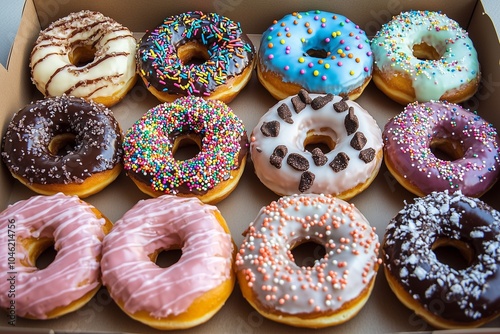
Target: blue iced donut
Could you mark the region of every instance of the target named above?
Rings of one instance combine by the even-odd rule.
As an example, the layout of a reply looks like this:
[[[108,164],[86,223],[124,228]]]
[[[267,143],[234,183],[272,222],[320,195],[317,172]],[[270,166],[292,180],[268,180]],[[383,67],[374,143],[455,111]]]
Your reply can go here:
[[[353,100],[360,95],[370,80],[372,73],[373,59],[369,40],[362,29],[345,16],[323,11],[311,11],[288,14],[279,21],[275,21],[263,34],[259,51],[259,60],[257,66],[259,80],[264,86],[278,100],[297,94],[302,87],[312,93],[330,93],[337,95],[346,96]]]

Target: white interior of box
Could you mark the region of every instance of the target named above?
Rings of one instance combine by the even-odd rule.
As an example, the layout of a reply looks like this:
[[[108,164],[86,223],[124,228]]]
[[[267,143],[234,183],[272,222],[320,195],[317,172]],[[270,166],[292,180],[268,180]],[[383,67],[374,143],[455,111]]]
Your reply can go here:
[[[449,4],[438,1],[343,1],[327,3],[323,1],[282,1],[277,4],[264,1],[218,0],[201,4],[193,1],[171,4],[159,0],[147,2],[123,1],[116,7],[102,1],[56,1],[28,0],[24,8],[23,19],[12,50],[8,71],[0,67],[0,128],[3,134],[11,115],[31,100],[41,97],[29,80],[28,56],[41,25],[46,26],[55,19],[82,8],[99,10],[131,28],[140,37],[143,31],[167,15],[195,8],[207,11],[216,10],[240,22],[258,48],[261,33],[273,20],[291,11],[318,8],[344,14],[368,31],[373,31],[401,10],[414,9],[441,10],[467,27],[479,53],[484,82],[479,92],[468,104],[482,116],[500,127],[500,114],[495,111],[499,103],[500,72],[499,67],[500,45],[491,20],[484,12],[481,2],[462,0]],[[323,330],[318,332],[366,333],[429,330],[428,325],[401,304],[389,288],[380,269],[372,296],[359,315],[344,325]],[[52,328],[62,330],[112,330],[143,333],[157,332],[128,318],[110,299],[103,288],[92,301],[81,310],[60,319],[45,321],[18,320],[17,326],[31,328]],[[264,187],[253,173],[253,165],[249,163],[237,188],[227,199],[217,205],[228,223],[236,244],[240,245],[243,238],[241,234],[262,207],[278,197]],[[414,196],[399,185],[383,165],[371,187],[351,200],[356,205],[376,229],[381,240],[388,221],[402,208],[404,201],[410,202]],[[194,332],[304,332],[299,329],[281,325],[264,319],[247,304],[237,287],[223,308],[210,322],[189,331]],[[149,198],[140,192],[128,177],[123,173],[114,183],[101,192],[87,199],[114,222],[139,200]],[[249,133],[264,113],[277,102],[264,90],[254,74],[250,83],[229,106],[241,117]],[[123,129],[127,129],[150,108],[159,103],[139,82],[129,93],[124,100],[112,109]],[[371,83],[357,102],[371,113],[382,128],[388,119],[400,112],[403,107],[388,99]],[[34,194],[11,177],[4,166],[0,164],[0,208]],[[500,210],[500,202],[495,194],[500,190],[498,183],[482,200]],[[500,326],[498,319],[487,326]],[[5,323],[0,322],[0,329],[5,329]],[[154,4],[163,10],[155,9]]]

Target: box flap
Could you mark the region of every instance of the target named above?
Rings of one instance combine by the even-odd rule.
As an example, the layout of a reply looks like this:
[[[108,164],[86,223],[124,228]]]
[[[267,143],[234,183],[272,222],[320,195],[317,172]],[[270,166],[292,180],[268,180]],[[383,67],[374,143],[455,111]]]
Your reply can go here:
[[[0,11],[0,31],[2,31],[2,34],[0,34],[0,63],[4,68],[8,68],[8,63],[12,48],[20,23],[25,3],[25,0],[15,0],[11,1],[5,2],[1,5],[3,6],[2,11]]]

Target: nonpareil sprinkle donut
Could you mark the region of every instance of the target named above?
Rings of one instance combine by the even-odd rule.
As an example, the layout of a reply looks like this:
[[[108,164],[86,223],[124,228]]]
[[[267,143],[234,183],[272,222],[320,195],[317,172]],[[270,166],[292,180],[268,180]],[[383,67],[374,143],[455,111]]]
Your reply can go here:
[[[383,25],[371,42],[371,47],[373,51],[374,63],[373,79],[378,88],[391,98],[404,105],[416,101],[423,102],[433,100],[444,100],[455,103],[463,102],[473,96],[477,90],[480,80],[480,69],[476,51],[466,31],[460,27],[458,23],[442,13],[429,11],[408,11],[395,16],[391,21]]]
[[[367,301],[372,290],[379,265],[378,252],[379,244],[377,235],[361,213],[353,205],[334,197],[309,194],[311,195],[295,195],[283,197],[262,208],[255,219],[244,233],[245,238],[237,254],[235,262],[238,280],[243,295],[254,308],[264,316],[272,320],[294,326],[317,328],[340,324],[354,317]],[[325,248],[325,255],[310,266],[297,264],[291,251],[299,245],[309,241]]]
[[[461,190],[464,195],[475,197],[479,197],[491,188],[500,176],[500,140],[494,127],[475,113],[469,111],[456,104],[439,101],[431,101],[423,103],[413,103],[406,106],[404,110],[386,123],[383,133],[385,162],[390,172],[406,189],[419,196],[423,196],[435,191],[441,191],[448,190],[452,191]]]
[[[349,19],[342,15],[319,10],[303,12],[295,12],[275,21],[262,35],[257,66],[257,71],[259,80],[272,96],[279,100],[295,94],[302,88],[312,93],[329,93],[337,95],[347,96],[352,100],[356,99],[362,92],[371,79],[373,59],[369,40],[363,30]]]
[[[192,11],[165,18],[161,24],[146,33],[139,42],[137,53],[138,71],[150,92],[163,102],[171,102],[181,96],[192,95],[210,99],[217,99],[229,103],[240,92],[250,79],[255,63],[255,51],[253,45],[247,36],[243,33],[239,23],[216,13],[204,13],[200,11]]]
[[[500,266],[500,214],[485,203],[475,198],[465,196],[459,192],[450,193],[446,191],[432,193],[424,197],[415,199],[414,203],[409,203],[392,219],[387,227],[382,248],[385,273],[390,286],[401,302],[421,316],[433,326],[440,328],[468,328],[480,326],[499,316],[500,304],[499,270]],[[436,252],[441,247],[452,247],[455,252],[463,255],[465,264],[459,267],[443,262]]]
[[[225,103],[217,100],[205,100],[200,97],[188,96],[177,99],[172,103],[161,104],[151,109],[126,132],[124,143],[124,168],[142,192],[155,197],[164,194],[174,194],[180,196],[196,196],[206,203],[215,203],[225,198],[236,187],[245,167],[248,149],[248,138],[242,122]],[[185,160],[177,159],[173,156],[183,141],[193,141],[199,146],[199,152],[193,157]]]

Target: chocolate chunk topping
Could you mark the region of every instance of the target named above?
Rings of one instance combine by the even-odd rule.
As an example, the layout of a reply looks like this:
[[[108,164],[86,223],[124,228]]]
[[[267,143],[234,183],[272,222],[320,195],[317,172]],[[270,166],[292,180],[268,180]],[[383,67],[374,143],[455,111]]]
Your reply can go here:
[[[260,129],[264,136],[269,137],[276,137],[279,135],[280,127],[280,123],[277,121],[272,121],[270,122],[263,122],[263,123]]]
[[[328,160],[328,159],[324,154],[321,149],[317,147],[318,148],[315,148],[311,151],[313,159],[314,162],[316,166],[322,166],[326,164]]]
[[[363,133],[358,131],[359,132],[356,132],[351,140],[350,144],[351,146],[352,147],[357,150],[361,150],[365,145],[367,141],[367,140]]]
[[[278,145],[274,150],[271,156],[270,157],[270,164],[279,169],[281,168],[283,158],[285,157],[288,151],[287,147],[284,145]]]
[[[376,152],[373,148],[367,148],[367,149],[360,151],[359,156],[360,159],[366,163],[368,163],[370,162],[375,158]]]
[[[307,159],[301,155],[296,153],[292,153],[288,156],[287,161],[287,163],[292,167],[297,170],[301,171],[305,171],[309,169],[309,163]]]
[[[312,99],[309,94],[305,89],[301,89],[298,94],[298,95],[302,102],[304,102],[306,104],[310,104],[312,101]]]
[[[292,114],[288,106],[284,103],[280,105],[277,110],[279,117],[283,119],[286,122],[290,124],[293,124]]]
[[[347,103],[346,102],[348,99],[348,97],[342,97],[342,100],[333,104],[333,107],[335,111],[339,113],[342,112],[347,111],[349,107]]]
[[[354,113],[354,108],[350,107],[349,108],[349,112],[347,116],[346,114],[345,120],[344,122],[347,133],[347,135],[350,135],[356,132],[359,126],[359,122],[357,117]]]
[[[333,100],[334,96],[333,94],[326,94],[328,95],[320,96],[316,97],[311,103],[311,107],[315,110],[321,109],[323,107],[328,103]]]
[[[315,178],[315,174],[309,171],[304,171],[306,172],[302,173],[299,185],[299,191],[302,193],[308,190],[313,184]]]
[[[347,168],[349,160],[350,160],[349,156],[345,153],[344,152],[340,152],[333,160],[330,164],[330,166],[334,171],[335,172],[339,172]]]
[[[291,101],[295,111],[297,114],[301,112],[306,106],[306,103],[305,103],[301,100],[299,96],[295,96],[293,97],[292,97]]]

